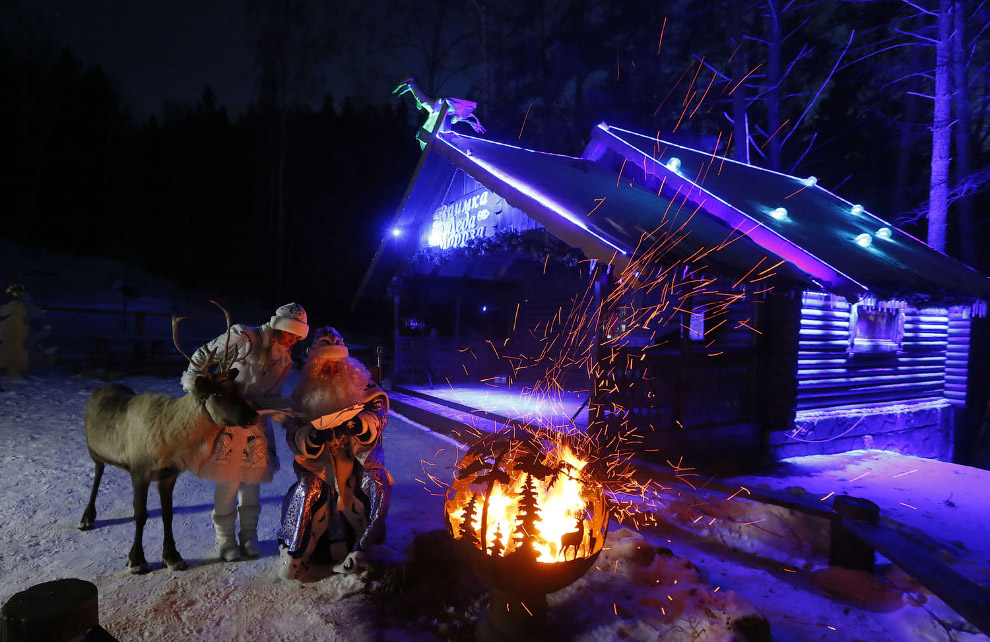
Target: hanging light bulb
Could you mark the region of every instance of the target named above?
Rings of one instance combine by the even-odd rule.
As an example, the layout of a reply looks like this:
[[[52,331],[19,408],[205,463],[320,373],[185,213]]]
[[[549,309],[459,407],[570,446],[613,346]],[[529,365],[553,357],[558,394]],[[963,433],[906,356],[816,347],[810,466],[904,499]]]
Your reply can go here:
[[[876,233],[876,237],[886,240],[890,240],[892,235],[891,229],[887,227],[883,227],[878,229]]]
[[[863,213],[864,209],[862,205],[856,204],[854,205],[853,205],[851,209],[851,213],[854,215],[859,215]]]
[[[862,247],[866,248],[871,246],[872,242],[872,238],[870,234],[866,233],[862,233],[855,238],[855,242]]]
[[[674,172],[679,173],[681,165],[680,159],[676,157],[671,157],[666,163],[666,168]]]
[[[782,221],[788,218],[788,213],[786,209],[782,207],[778,207],[768,212],[769,216],[777,220]]]

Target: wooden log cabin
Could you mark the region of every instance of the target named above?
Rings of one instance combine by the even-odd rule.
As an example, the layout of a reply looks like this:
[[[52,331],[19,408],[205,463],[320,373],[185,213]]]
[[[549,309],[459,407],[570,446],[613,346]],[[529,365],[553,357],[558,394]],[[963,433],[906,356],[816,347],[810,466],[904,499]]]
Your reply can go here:
[[[604,124],[595,128],[581,157],[529,150],[454,131],[442,116],[433,131],[421,130],[422,157],[394,221],[363,282],[360,295],[391,295],[395,322],[394,380],[442,385],[463,381],[509,383],[538,394],[558,387],[588,391],[588,430],[606,442],[619,439],[648,458],[730,459],[750,463],[792,456],[876,448],[950,461],[958,412],[967,400],[970,319],[985,315],[990,283],[986,277],[818,185],[813,177],[799,178],[732,161],[720,150],[697,150]]]

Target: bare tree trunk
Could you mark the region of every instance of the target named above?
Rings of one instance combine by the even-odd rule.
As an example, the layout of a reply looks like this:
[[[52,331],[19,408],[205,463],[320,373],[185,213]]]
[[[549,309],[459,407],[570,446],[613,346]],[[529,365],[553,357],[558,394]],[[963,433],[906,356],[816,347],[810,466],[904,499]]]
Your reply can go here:
[[[946,246],[946,227],[949,189],[950,145],[952,132],[951,113],[951,43],[952,23],[951,0],[939,0],[938,23],[938,32],[936,50],[934,108],[932,132],[933,146],[932,150],[929,206],[928,219],[928,245],[944,253]]]
[[[781,17],[778,10],[777,0],[767,0],[767,6],[770,22],[770,28],[768,48],[768,92],[766,101],[767,115],[767,135],[771,137],[768,143],[768,167],[773,170],[780,171],[781,165],[781,135],[780,130],[781,56]]]
[[[952,38],[953,99],[954,105],[956,153],[955,182],[957,186],[964,182],[971,173],[969,135],[970,137],[970,113],[967,62],[964,51],[966,43],[965,31],[966,4],[965,0],[953,0],[952,9],[954,28]],[[959,219],[959,238],[958,255],[961,261],[971,266],[975,265],[977,257],[976,245],[977,235],[973,202],[968,196],[961,196],[956,202]]]
[[[734,89],[732,96],[732,109],[733,113],[734,137],[736,142],[735,153],[735,160],[746,163],[750,163],[749,146],[748,119],[746,108],[745,93],[745,85],[742,81],[746,74],[746,68],[745,55],[743,49],[743,37],[742,0],[732,0],[732,33],[734,49],[732,60],[732,81]]]

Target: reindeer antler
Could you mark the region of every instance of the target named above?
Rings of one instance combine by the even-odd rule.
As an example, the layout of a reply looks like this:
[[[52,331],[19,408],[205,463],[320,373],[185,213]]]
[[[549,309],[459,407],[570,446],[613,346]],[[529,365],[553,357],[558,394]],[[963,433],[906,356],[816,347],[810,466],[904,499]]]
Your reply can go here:
[[[251,351],[253,346],[248,338],[248,349],[244,351],[243,355],[238,357],[236,348],[231,359],[229,347],[231,324],[231,320],[229,312],[220,304],[214,300],[209,301],[219,308],[224,313],[227,328],[224,348],[222,357],[217,360],[218,366],[218,374],[222,375],[227,374],[234,365],[239,362],[244,361]],[[211,360],[217,356],[214,351],[211,355]]]

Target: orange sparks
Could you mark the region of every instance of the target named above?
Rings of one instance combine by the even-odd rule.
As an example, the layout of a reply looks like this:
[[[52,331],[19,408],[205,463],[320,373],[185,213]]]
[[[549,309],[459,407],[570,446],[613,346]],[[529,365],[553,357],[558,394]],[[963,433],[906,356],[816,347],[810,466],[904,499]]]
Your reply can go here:
[[[758,273],[758,275],[763,275],[779,266],[785,262],[785,260],[782,260],[770,267]]]
[[[826,500],[833,495],[834,495],[834,491],[833,491],[828,494],[820,499],[820,501],[824,501]]]
[[[748,494],[751,494],[749,490],[744,487],[740,487],[739,490],[738,490],[725,500],[725,501],[729,501],[735,497],[740,493],[744,491]]]
[[[747,78],[758,70],[762,66],[762,62],[754,68],[748,73],[728,92],[730,96]]]
[[[898,502],[902,505],[913,510],[917,510],[917,508],[911,505],[907,504],[903,502]]]
[[[593,199],[597,202],[596,203],[595,207],[586,214],[586,216],[589,216],[601,206],[605,201],[607,197],[604,197],[600,199]]]
[[[784,201],[796,195],[808,187],[806,186],[802,186],[802,187],[784,197]]]
[[[521,140],[521,136],[522,136],[525,125],[528,119],[528,116],[532,107],[532,103],[530,103],[529,107],[528,107],[517,139]]]
[[[773,132],[761,146],[761,149],[764,149],[769,142],[782,130],[782,128],[788,124],[790,119],[787,119]]]
[[[734,288],[744,281],[752,272],[756,270],[759,266],[767,257],[762,257],[758,263],[748,272],[732,286]]]
[[[897,474],[892,477],[896,478],[911,474],[915,472],[918,472],[918,469],[915,469],[902,473]]]
[[[868,475],[870,471],[867,471],[858,476],[854,478],[849,480],[849,482],[852,482],[860,479]]]
[[[692,118],[703,103],[705,98],[711,87],[717,75],[713,74],[713,77],[695,108],[692,112],[689,118]]]
[[[525,609],[528,614],[532,617],[533,615],[524,602],[520,602],[520,605]]]
[[[659,38],[657,51],[657,55],[659,55],[662,43],[665,27],[667,18],[665,17],[662,24],[660,37]]]
[[[721,161],[719,166],[718,175],[720,175],[725,160],[728,154],[728,151],[731,145],[733,133],[735,133],[731,130],[726,146],[726,150],[722,157],[722,161]]]

